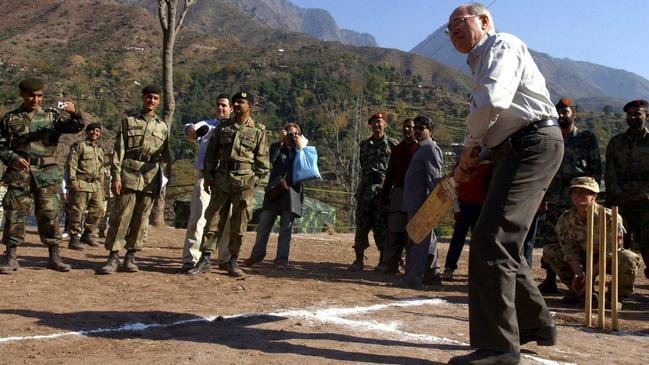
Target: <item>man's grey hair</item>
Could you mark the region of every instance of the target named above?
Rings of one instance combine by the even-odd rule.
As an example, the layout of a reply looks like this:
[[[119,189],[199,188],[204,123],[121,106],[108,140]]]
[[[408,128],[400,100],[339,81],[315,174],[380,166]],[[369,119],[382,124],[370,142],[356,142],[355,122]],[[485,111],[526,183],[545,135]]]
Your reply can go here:
[[[493,18],[491,14],[487,8],[482,3],[473,2],[466,5],[467,12],[468,11],[470,15],[485,16],[489,19],[489,32],[495,32],[495,26]]]

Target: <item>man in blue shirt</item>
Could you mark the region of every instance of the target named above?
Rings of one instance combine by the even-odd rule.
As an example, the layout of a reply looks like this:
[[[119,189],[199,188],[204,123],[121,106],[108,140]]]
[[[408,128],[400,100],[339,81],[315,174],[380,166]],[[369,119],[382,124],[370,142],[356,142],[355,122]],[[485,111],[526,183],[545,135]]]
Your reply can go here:
[[[215,118],[192,123],[185,124],[184,128],[186,136],[190,139],[196,140],[199,146],[198,154],[194,166],[195,183],[193,187],[190,205],[190,214],[184,243],[183,256],[182,272],[186,272],[194,267],[201,254],[199,248],[204,226],[206,222],[204,214],[210,199],[210,195],[203,188],[204,179],[202,173],[204,166],[204,158],[208,143],[214,129],[220,120],[227,119],[232,111],[228,95],[222,94],[216,98],[216,103]],[[229,217],[224,226],[223,243],[218,245],[218,259],[219,267],[224,263],[229,261],[230,256],[228,251],[229,233]]]

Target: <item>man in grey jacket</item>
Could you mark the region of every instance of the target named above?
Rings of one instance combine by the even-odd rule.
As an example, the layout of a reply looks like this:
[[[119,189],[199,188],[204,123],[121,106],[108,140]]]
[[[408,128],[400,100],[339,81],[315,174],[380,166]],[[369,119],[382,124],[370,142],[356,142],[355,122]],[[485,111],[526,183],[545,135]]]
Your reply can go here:
[[[408,221],[412,218],[442,177],[442,169],[443,157],[441,149],[432,138],[432,122],[428,117],[417,116],[414,120],[414,132],[419,144],[406,172],[404,184],[402,210],[406,212]],[[434,232],[433,231],[421,242],[415,242],[409,241],[406,251],[406,260],[404,282],[407,287],[414,288],[420,288],[427,268],[432,270],[431,282],[437,284],[441,283],[437,260],[437,242]],[[430,251],[431,255],[430,261],[428,257]]]

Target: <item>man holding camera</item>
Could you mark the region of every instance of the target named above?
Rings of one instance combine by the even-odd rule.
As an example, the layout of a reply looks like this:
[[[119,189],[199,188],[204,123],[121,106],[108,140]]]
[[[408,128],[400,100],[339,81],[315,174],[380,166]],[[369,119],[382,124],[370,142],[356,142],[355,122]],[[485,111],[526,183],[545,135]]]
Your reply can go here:
[[[17,247],[24,242],[25,224],[33,203],[41,242],[48,246],[49,254],[48,269],[64,272],[71,271],[71,266],[63,262],[59,255],[59,246],[62,239],[58,222],[60,206],[59,187],[61,183],[61,170],[56,161],[55,155],[60,136],[65,133],[77,133],[83,129],[84,123],[82,115],[71,101],[59,102],[59,110],[51,108],[40,108],[46,84],[41,78],[29,78],[19,83],[20,95],[24,102],[17,109],[6,114],[0,120],[0,159],[7,168],[2,179],[8,190],[3,199],[3,205],[6,217],[3,238],[6,249],[0,268],[0,273],[9,273],[17,270],[19,266],[17,259]]]

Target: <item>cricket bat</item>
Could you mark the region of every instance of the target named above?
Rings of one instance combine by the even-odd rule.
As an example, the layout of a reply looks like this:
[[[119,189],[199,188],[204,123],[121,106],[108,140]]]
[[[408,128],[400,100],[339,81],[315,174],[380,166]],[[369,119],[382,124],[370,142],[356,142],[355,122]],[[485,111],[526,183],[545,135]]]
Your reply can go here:
[[[409,222],[407,223],[406,230],[409,236],[414,243],[419,244],[429,235],[436,225],[439,220],[451,207],[456,197],[456,188],[457,184],[452,176],[446,176],[439,182]]]

